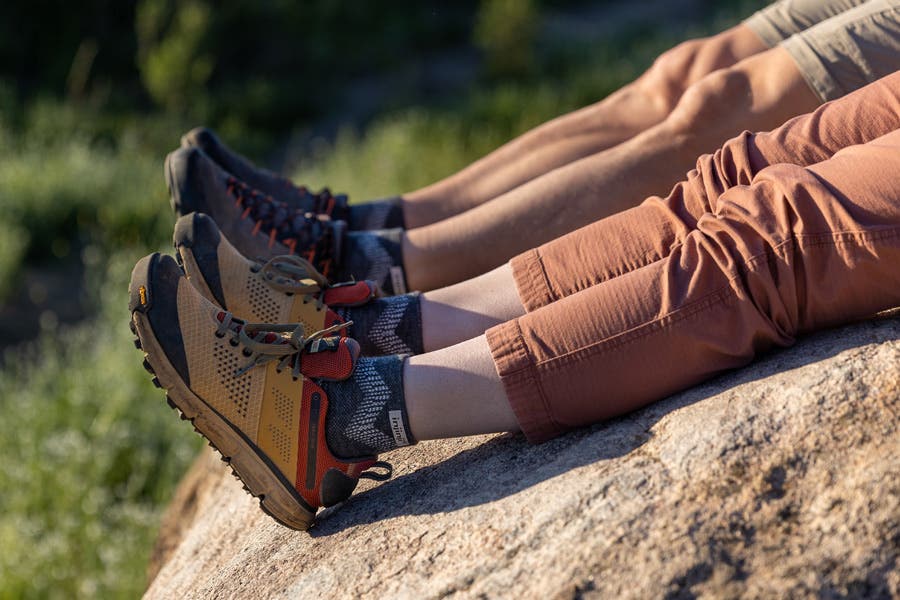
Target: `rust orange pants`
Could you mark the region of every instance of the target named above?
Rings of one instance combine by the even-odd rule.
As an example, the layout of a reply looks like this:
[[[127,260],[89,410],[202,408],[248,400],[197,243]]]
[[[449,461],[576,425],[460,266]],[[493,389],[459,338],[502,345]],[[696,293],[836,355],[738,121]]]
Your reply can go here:
[[[511,263],[526,315],[488,330],[487,337],[510,403],[528,440],[536,441],[636,409],[726,370],[744,365],[765,349],[792,344],[797,335],[867,316],[900,304],[900,71],[767,133],[742,133],[713,154],[699,158],[696,168],[664,198],[650,197],[637,207],[597,222],[514,258]]]

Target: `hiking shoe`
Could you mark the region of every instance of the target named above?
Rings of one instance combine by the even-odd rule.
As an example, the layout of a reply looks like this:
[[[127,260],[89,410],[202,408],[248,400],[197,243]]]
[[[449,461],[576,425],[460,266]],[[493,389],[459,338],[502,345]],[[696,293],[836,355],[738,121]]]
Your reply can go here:
[[[361,477],[384,480],[390,473],[366,471],[373,467],[391,468],[372,456],[340,460],[331,452],[325,438],[329,399],[318,381],[341,381],[351,376],[359,355],[359,346],[350,338],[334,336],[334,328],[308,333],[295,326],[248,324],[205,299],[187,280],[173,258],[155,253],[139,261],[133,270],[129,291],[129,308],[137,345],[145,354],[145,366],[154,376],[154,384],[166,390],[168,399],[220,453],[252,495],[259,498],[261,508],[279,522],[291,528],[305,530],[312,524],[317,508],[336,504],[349,497]]]
[[[363,281],[331,285],[308,261],[296,256],[286,255],[273,258],[265,262],[249,260],[239,253],[220,232],[213,220],[203,213],[192,213],[177,220],[174,233],[176,259],[182,267],[188,279],[206,299],[248,320],[270,323],[302,323],[307,334],[345,322],[332,308],[358,306],[368,303],[376,295],[374,283]]]
[[[197,127],[181,137],[181,147],[186,148],[196,147],[202,149],[204,153],[224,169],[253,188],[284,202],[293,209],[319,214],[325,214],[334,220],[348,220],[348,197],[344,194],[333,195],[327,187],[314,193],[305,186],[297,186],[288,179],[274,172],[258,167],[229,148],[209,128]]]
[[[318,270],[328,276],[333,264],[340,264],[340,249],[346,227],[345,222],[298,211],[249,186],[221,168],[199,148],[181,148],[169,154],[165,162],[165,173],[173,208],[180,217],[195,211],[210,215],[231,243],[245,256],[268,258],[273,256],[294,254],[301,255],[315,265]]]

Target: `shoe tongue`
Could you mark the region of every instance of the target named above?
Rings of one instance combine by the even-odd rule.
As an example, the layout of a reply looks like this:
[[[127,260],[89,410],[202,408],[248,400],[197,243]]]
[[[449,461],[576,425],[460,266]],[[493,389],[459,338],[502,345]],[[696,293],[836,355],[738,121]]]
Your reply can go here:
[[[352,373],[359,354],[358,345],[355,341],[348,338],[322,338],[311,343],[308,351],[302,359],[302,373],[311,379],[324,378],[334,380],[342,380],[348,378]]]

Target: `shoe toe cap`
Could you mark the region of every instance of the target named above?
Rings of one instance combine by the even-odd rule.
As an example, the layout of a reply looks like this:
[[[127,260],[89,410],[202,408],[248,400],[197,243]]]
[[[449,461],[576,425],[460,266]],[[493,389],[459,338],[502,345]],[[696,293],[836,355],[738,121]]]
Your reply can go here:
[[[183,380],[189,381],[187,363],[181,331],[177,301],[179,284],[184,275],[172,257],[154,253],[140,260],[134,268],[129,289],[129,310],[133,313],[140,312],[149,324],[153,336],[171,364],[179,373]]]

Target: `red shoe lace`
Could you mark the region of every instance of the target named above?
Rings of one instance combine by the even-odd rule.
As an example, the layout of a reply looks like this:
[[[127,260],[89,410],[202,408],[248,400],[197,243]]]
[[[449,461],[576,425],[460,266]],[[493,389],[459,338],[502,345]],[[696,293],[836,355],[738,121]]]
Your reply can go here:
[[[309,211],[316,214],[324,214],[334,219],[346,219],[348,207],[348,198],[346,194],[340,194],[334,195],[328,187],[324,187],[317,192],[312,192],[306,185],[297,185],[285,178],[281,178],[282,184],[288,192],[300,196],[300,201],[302,206],[309,206]]]

